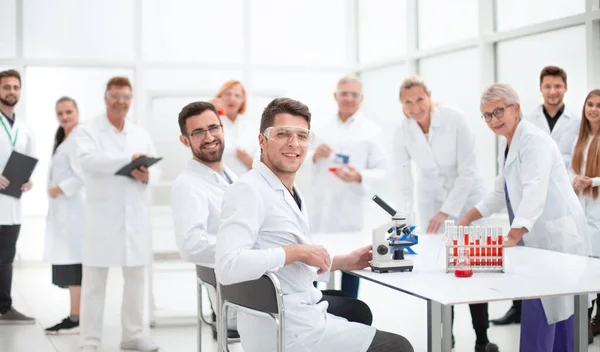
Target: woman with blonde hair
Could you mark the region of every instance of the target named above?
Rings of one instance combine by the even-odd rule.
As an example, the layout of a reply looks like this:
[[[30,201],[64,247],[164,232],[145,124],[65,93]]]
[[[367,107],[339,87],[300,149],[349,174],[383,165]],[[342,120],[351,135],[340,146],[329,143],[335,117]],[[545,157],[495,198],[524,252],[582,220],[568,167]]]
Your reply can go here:
[[[234,80],[229,80],[224,83],[218,91],[211,103],[213,103],[219,112],[225,133],[225,149],[223,155],[223,162],[238,176],[240,176],[252,168],[253,161],[258,151],[258,142],[256,137],[259,126],[253,126],[247,117],[242,115],[246,112],[247,102],[247,95],[245,87],[240,81]]]
[[[588,229],[592,245],[592,255],[600,258],[600,201],[599,197],[600,177],[600,89],[595,89],[590,92],[586,98],[583,109],[578,139],[575,144],[572,159],[571,168],[574,175],[572,179],[573,188],[578,195],[585,213],[587,220]],[[600,313],[598,307],[600,300],[600,294],[598,294],[596,314],[591,324],[591,331],[590,342],[595,335],[600,335]],[[591,318],[592,308],[589,313]]]

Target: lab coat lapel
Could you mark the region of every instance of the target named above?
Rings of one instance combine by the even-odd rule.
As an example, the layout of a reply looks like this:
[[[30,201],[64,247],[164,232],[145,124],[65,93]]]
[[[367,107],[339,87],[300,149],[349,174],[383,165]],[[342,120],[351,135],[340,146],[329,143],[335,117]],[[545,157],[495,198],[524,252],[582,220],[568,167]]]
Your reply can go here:
[[[537,126],[543,130],[548,134],[551,135],[551,132],[547,121],[543,112],[543,105],[540,105],[536,111],[534,115],[534,121]],[[557,125],[553,130],[553,131],[556,130]],[[560,121],[556,123],[560,123]]]
[[[420,168],[427,169],[437,169],[438,166],[435,160],[431,146],[427,138],[415,120],[407,120],[408,128],[408,136],[404,136],[410,141],[407,145],[409,145],[413,155],[411,158],[415,161]]]
[[[572,119],[568,112],[565,110],[556,123],[553,129],[551,134],[552,138],[556,140],[557,137],[564,132],[564,131],[570,124]]]
[[[524,121],[526,120],[521,120],[518,125],[513,136],[512,140],[504,165],[505,168],[509,166],[512,162],[516,160],[520,146],[520,137],[524,128],[527,128],[524,126],[530,122]]]
[[[294,186],[294,190],[302,201],[302,212],[290,193],[280,180],[266,165],[259,161],[254,167],[265,179],[274,190],[280,193],[287,205],[293,210],[297,217],[299,222],[306,233],[308,233],[308,218],[306,210],[306,202],[299,192],[296,186]]]

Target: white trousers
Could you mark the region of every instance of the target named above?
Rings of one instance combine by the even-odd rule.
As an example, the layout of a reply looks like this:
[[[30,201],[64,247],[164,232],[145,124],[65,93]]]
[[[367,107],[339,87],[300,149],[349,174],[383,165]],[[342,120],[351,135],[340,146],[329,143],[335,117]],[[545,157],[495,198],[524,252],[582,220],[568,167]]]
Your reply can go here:
[[[83,265],[80,322],[80,347],[89,346],[99,347],[101,343],[107,278],[109,267],[94,267]],[[143,327],[145,276],[145,266],[137,266],[135,267],[122,267],[124,284],[121,312],[122,332],[122,341],[126,342],[134,339],[143,338],[144,331]]]

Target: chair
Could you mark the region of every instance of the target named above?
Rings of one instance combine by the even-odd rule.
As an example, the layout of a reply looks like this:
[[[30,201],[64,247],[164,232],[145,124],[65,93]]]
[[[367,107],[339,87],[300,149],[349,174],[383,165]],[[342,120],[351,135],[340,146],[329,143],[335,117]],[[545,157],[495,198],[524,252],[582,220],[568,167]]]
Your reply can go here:
[[[279,280],[273,273],[268,272],[259,279],[228,285],[217,284],[218,294],[221,304],[221,313],[220,326],[222,330],[227,321],[222,318],[227,316],[228,309],[231,308],[250,314],[266,317],[273,319],[277,326],[277,352],[284,352],[285,344],[284,332],[285,320],[285,312],[283,300],[283,294]],[[219,352],[230,352],[221,333],[220,333],[218,339]]]
[[[197,281],[198,285],[197,286],[198,292],[197,296],[198,302],[198,310],[197,314],[198,318],[198,327],[197,332],[198,342],[198,351],[201,352],[202,326],[202,322],[210,326],[214,330],[218,331],[217,323],[211,322],[203,315],[202,294],[202,286],[209,286],[217,292],[217,302],[212,302],[217,305],[219,301],[218,296],[217,283],[214,269],[206,266],[196,265]],[[226,343],[232,343],[239,342],[240,338],[228,338]],[[225,319],[225,330],[221,331],[228,331],[227,326],[227,319]],[[219,310],[217,306],[217,313]],[[219,344],[218,340],[216,344]]]

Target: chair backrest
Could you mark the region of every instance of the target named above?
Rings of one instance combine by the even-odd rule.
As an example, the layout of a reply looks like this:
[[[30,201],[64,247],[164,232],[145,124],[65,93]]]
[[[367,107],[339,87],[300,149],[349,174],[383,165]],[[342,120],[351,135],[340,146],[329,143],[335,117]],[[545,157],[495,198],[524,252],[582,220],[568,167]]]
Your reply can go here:
[[[247,308],[264,312],[276,314],[279,312],[279,301],[278,297],[282,296],[279,282],[274,275],[263,275],[260,279],[229,285],[220,285],[220,293],[222,299]]]
[[[215,272],[213,268],[211,268],[199,265],[196,265],[196,269],[197,277],[204,282],[214,287],[216,287],[217,284]]]

